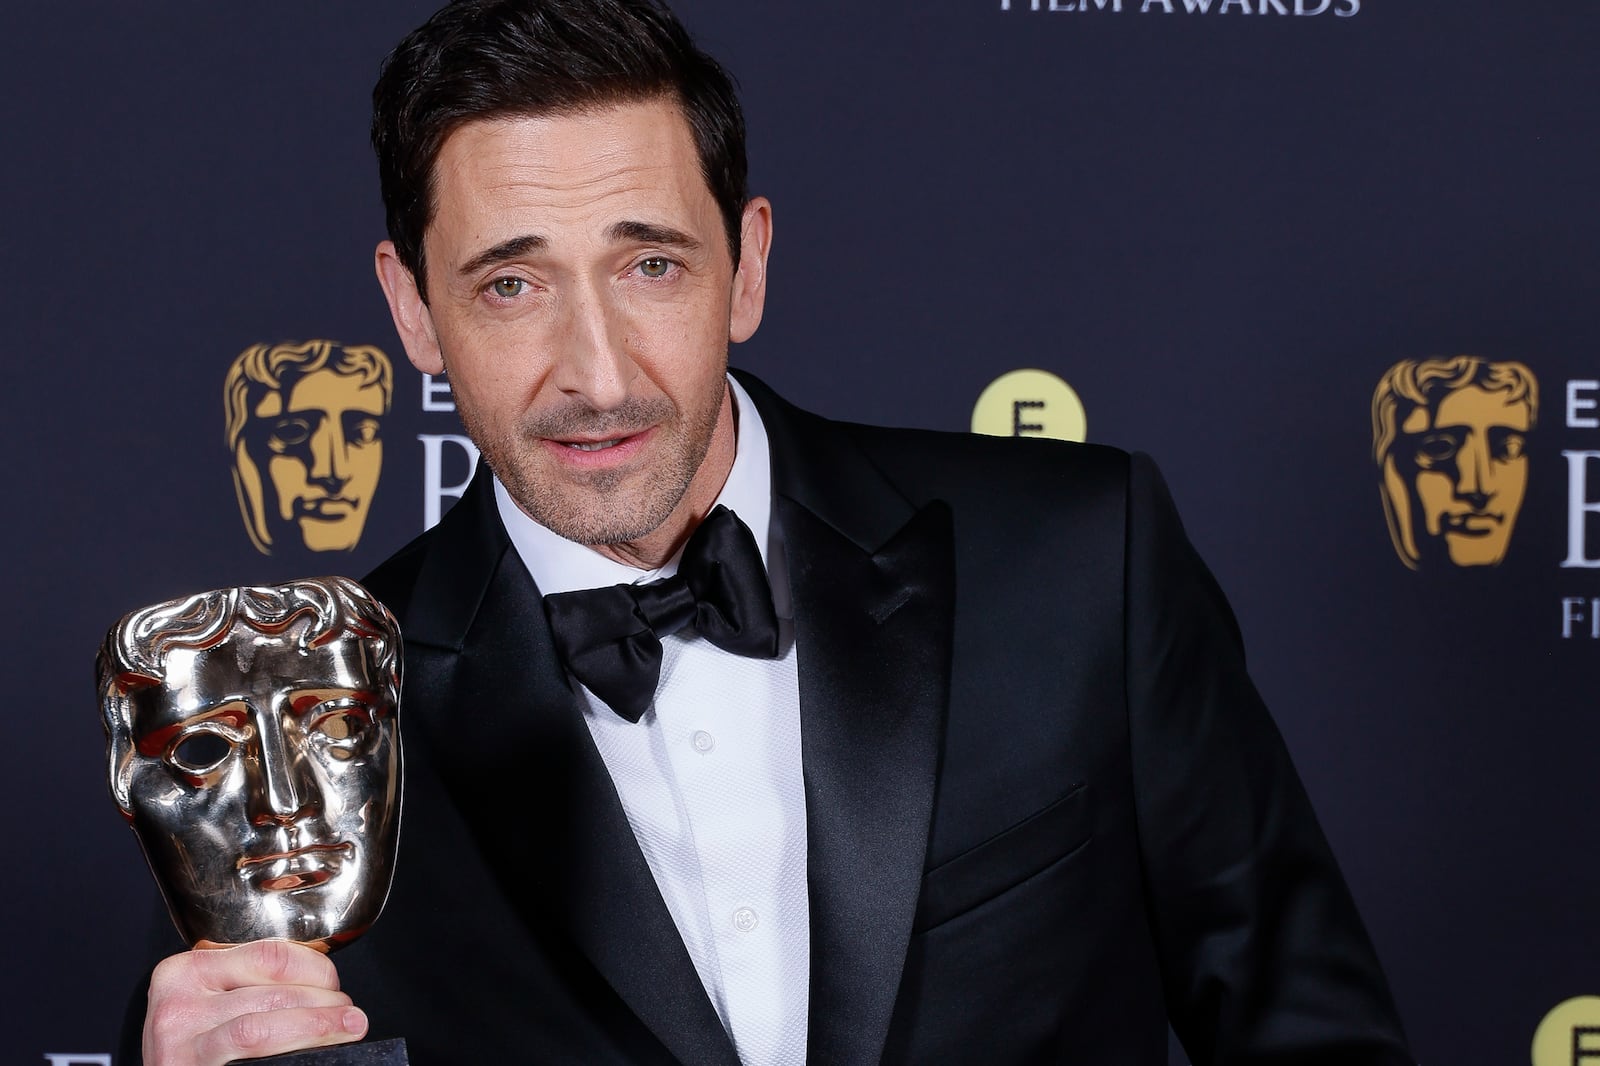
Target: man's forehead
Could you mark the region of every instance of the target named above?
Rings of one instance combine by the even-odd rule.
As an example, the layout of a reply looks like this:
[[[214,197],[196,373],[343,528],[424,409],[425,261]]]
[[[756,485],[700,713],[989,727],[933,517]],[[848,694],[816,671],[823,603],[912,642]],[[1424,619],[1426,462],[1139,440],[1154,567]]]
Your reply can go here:
[[[475,120],[458,128],[445,140],[435,164],[434,209],[429,238],[443,237],[462,258],[513,236],[532,235],[556,242],[580,226],[591,237],[614,237],[618,222],[637,221],[683,228],[698,223],[719,224],[716,206],[703,174],[688,124],[677,104],[662,100],[647,100],[570,113]]]
[[[698,158],[693,132],[686,114],[677,101],[669,96],[652,96],[557,110],[499,114],[472,118],[457,125],[443,138],[436,159],[436,177],[509,150],[514,157],[538,165],[571,164],[581,161],[585,154],[604,158],[630,147],[647,147],[655,151],[686,149]]]

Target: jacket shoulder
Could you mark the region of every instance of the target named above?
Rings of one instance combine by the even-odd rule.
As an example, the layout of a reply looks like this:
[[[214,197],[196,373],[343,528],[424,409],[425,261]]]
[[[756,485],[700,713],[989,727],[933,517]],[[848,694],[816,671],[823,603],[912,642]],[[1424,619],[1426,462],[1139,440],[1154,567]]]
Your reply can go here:
[[[404,617],[430,544],[435,535],[435,530],[431,529],[421,534],[379,564],[361,579],[361,583],[398,618]]]
[[[757,406],[783,466],[813,481],[831,464],[867,463],[916,507],[940,498],[953,506],[999,499],[1104,500],[1122,506],[1130,476],[1131,455],[1111,446],[1068,442],[1039,437],[1004,438],[957,431],[880,426],[830,419],[791,404],[757,377],[740,369],[733,372]]]
[[[1004,438],[962,432],[874,427],[852,424],[838,424],[869,460],[916,501],[941,497],[954,505],[1003,499],[1015,504],[1032,500],[1056,506],[1066,503],[1105,503],[1122,508],[1130,475],[1131,454],[1116,447],[1039,438]]]

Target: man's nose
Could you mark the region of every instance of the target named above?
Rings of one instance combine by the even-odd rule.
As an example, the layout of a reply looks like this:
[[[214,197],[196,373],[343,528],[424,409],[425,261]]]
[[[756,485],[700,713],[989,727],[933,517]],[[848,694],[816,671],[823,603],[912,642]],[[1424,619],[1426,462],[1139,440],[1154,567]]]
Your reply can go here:
[[[295,738],[287,734],[275,715],[268,714],[257,721],[257,766],[251,782],[250,813],[252,823],[259,826],[291,825],[308,817],[320,807],[318,792],[305,755]]]
[[[627,325],[625,317],[597,284],[583,284],[573,289],[561,309],[550,382],[565,393],[583,400],[592,409],[602,411],[614,408],[626,399],[636,368],[626,351]]]
[[[308,476],[310,480],[336,492],[349,480],[349,450],[339,418],[330,416],[324,418],[309,439],[310,461]]]

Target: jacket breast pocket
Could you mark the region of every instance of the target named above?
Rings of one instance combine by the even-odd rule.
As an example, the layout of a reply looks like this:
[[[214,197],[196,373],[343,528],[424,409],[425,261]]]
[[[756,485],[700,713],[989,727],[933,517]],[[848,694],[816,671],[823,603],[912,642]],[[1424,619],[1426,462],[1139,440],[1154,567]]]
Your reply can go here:
[[[1081,851],[1093,838],[1088,784],[1079,784],[1062,797],[1029,817],[925,873],[912,932],[922,932],[962,914],[998,896],[1058,862]]]

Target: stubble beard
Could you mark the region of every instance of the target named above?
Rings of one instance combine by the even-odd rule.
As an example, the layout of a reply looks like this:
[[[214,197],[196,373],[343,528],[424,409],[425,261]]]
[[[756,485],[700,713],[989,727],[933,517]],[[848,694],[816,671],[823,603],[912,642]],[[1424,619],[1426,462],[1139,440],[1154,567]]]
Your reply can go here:
[[[525,515],[564,538],[585,545],[611,545],[642,540],[662,525],[678,506],[708,453],[723,399],[723,390],[717,390],[696,410],[681,413],[667,397],[630,397],[617,407],[601,412],[578,402],[558,410],[527,415],[509,431],[491,432],[468,407],[457,404],[468,435],[480,448],[481,456]],[[549,439],[600,439],[636,432],[654,425],[657,437],[649,446],[661,450],[646,469],[606,470],[559,478],[541,473],[541,451]]]

